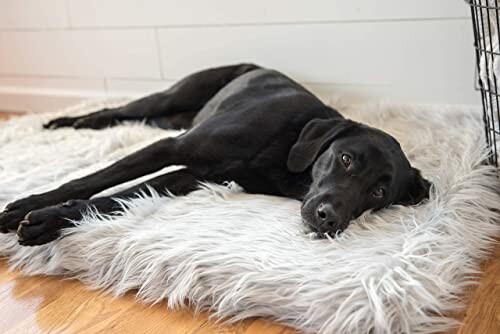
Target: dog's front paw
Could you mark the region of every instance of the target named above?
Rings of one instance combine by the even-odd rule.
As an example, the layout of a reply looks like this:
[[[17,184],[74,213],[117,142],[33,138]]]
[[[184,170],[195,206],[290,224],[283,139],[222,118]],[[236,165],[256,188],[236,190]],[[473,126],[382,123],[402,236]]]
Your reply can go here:
[[[28,196],[28,198],[16,201],[8,204],[3,212],[0,212],[0,232],[5,233],[12,231],[16,231],[20,223],[27,214],[32,210],[37,208],[36,201],[32,201]]]
[[[1,213],[0,214],[0,232],[3,233],[7,233],[11,231],[15,231],[18,227],[20,221],[22,220],[25,215],[26,214],[22,211],[15,210],[13,211],[5,211]]]
[[[62,204],[48,207],[30,212],[20,224],[17,231],[18,238],[20,245],[28,246],[41,245],[57,239],[60,235],[60,230],[75,225],[71,220],[77,220],[82,218],[82,212],[87,208],[86,201],[80,200],[73,200]]]
[[[20,223],[25,217],[31,211],[43,208],[56,202],[56,200],[50,196],[47,196],[47,194],[39,194],[37,195],[32,195],[28,197],[15,201],[11,203],[6,206],[3,212],[0,212],[0,232],[5,233],[12,231],[16,231]]]

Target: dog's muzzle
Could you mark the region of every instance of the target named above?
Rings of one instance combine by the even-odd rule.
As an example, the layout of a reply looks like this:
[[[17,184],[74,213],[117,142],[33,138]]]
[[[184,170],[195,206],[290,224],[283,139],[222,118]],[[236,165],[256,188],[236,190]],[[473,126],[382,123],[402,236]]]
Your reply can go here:
[[[337,203],[337,205],[335,205],[329,201],[312,198],[304,203],[301,210],[302,217],[305,223],[311,227],[316,232],[333,236],[337,233],[342,232],[349,224],[349,220],[344,217],[345,215],[340,212],[342,206]]]

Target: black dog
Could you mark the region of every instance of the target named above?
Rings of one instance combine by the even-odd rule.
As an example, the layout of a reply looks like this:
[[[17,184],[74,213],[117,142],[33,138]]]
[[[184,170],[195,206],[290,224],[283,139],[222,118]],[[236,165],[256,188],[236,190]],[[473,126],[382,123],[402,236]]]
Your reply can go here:
[[[248,192],[283,196],[302,200],[302,219],[316,231],[333,234],[346,228],[351,220],[367,210],[384,208],[392,204],[415,205],[428,196],[429,184],[409,163],[396,140],[384,132],[344,118],[335,110],[325,105],[309,91],[281,73],[250,64],[241,64],[202,71],[187,77],[166,91],[143,98],[122,107],[103,110],[81,117],[55,119],[44,126],[51,129],[67,126],[98,129],[114,125],[124,121],[139,120],[165,128],[191,128],[176,138],[163,139],[93,174],[67,183],[54,190],[10,203],[0,215],[0,229],[5,232],[16,229],[21,245],[39,245],[58,238],[60,229],[73,225],[70,221],[79,219],[88,207],[93,206],[101,213],[111,213],[120,209],[114,198],[129,198],[148,185],[162,193],[166,189],[176,195],[187,194],[195,189],[199,181],[222,182],[233,179]],[[92,195],[111,187],[154,172],[173,164],[187,166],[180,170],[153,178],[146,182],[111,196],[89,199]]]

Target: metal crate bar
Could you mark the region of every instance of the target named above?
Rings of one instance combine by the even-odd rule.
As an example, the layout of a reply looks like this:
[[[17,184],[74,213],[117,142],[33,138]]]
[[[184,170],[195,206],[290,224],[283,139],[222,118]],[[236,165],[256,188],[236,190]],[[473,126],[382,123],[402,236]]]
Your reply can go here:
[[[499,87],[495,65],[500,65],[500,9],[498,0],[468,0],[470,7],[473,26],[474,46],[476,55],[477,85],[481,94],[482,105],[483,109],[483,118],[486,142],[490,150],[488,162],[498,167],[498,159],[500,152],[498,145],[500,138],[500,96]]]
[[[498,52],[487,50],[482,49],[476,46],[474,47],[479,50],[481,52],[483,52],[489,54],[500,55],[500,53]]]

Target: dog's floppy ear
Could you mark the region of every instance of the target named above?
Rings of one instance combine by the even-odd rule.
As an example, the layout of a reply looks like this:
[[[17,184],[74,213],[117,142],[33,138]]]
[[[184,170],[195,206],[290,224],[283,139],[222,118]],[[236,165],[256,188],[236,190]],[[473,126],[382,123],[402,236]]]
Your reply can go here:
[[[398,203],[404,205],[415,205],[419,203],[423,200],[429,197],[429,192],[431,184],[430,182],[423,178],[419,170],[412,167],[412,173],[413,175],[409,183],[405,193]]]
[[[349,127],[355,124],[355,122],[349,120],[338,118],[333,119],[315,119],[308,122],[301,132],[296,142],[291,148],[288,156],[287,165],[289,170],[296,173],[305,171],[315,160],[318,155],[325,149],[327,145]]]

